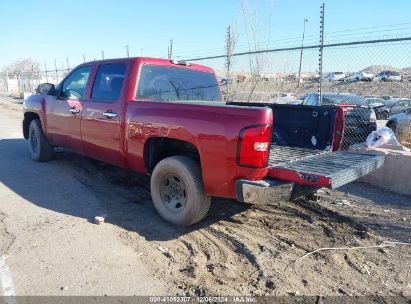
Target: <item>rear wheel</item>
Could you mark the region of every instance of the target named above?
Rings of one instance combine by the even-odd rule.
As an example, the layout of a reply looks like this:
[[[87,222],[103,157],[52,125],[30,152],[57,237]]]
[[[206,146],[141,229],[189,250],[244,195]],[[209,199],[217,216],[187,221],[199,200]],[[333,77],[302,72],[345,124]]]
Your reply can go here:
[[[154,169],[151,179],[151,194],[155,208],[164,219],[176,225],[185,226],[191,225],[198,222],[206,216],[210,207],[211,201],[211,197],[205,194],[202,178],[200,165],[190,158],[183,156],[172,156],[164,159],[158,163]]]
[[[42,129],[41,123],[39,119],[35,119],[30,122],[29,131],[28,144],[31,158],[36,161],[42,162],[51,160],[54,155],[54,150],[53,146],[49,144],[46,138]]]

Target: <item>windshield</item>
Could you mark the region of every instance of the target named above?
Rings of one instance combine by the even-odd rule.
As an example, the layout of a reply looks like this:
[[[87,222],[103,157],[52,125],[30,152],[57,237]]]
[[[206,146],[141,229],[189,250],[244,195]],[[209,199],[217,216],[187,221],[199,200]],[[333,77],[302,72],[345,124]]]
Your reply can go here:
[[[323,98],[323,104],[350,104],[362,106],[367,105],[367,103],[365,99],[359,96],[355,95],[346,95],[340,94],[342,95],[324,95]]]
[[[137,92],[137,98],[144,98],[165,101],[191,100],[204,101],[221,101],[222,99],[217,81],[215,77],[212,73],[195,70],[187,68],[170,67],[153,65],[144,65],[142,69]]]

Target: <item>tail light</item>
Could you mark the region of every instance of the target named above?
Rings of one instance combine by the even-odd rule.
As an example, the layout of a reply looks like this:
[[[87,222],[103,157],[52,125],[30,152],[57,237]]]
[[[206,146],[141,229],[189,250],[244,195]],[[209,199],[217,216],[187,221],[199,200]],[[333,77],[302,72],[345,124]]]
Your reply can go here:
[[[241,130],[239,138],[237,156],[237,164],[241,166],[259,168],[266,167],[268,164],[268,158],[270,149],[271,135],[271,125],[257,125],[245,128]]]

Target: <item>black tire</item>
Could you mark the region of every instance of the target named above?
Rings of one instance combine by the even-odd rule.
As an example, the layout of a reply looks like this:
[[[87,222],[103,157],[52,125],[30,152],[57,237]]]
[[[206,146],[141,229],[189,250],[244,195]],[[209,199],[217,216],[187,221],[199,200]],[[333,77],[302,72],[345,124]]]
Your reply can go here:
[[[53,146],[49,144],[46,138],[42,129],[40,119],[35,119],[30,122],[29,131],[28,144],[31,158],[36,161],[42,162],[51,160],[54,156],[54,150]]]
[[[151,194],[154,205],[159,214],[166,220],[174,224],[181,226],[188,226],[196,223],[203,219],[207,214],[209,210],[211,202],[211,197],[205,194],[200,165],[192,159],[184,156],[173,156],[164,159],[157,164],[153,171],[151,178]]]

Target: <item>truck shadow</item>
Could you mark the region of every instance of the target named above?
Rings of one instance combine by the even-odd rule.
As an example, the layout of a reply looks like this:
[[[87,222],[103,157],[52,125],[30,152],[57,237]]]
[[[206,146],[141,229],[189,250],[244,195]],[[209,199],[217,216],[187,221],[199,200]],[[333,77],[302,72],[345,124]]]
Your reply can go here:
[[[73,153],[57,149],[55,160],[45,163],[38,163],[30,160],[25,139],[1,139],[0,144],[0,182],[24,199],[39,207],[60,213],[81,218],[94,224],[94,216],[103,215],[108,223],[115,225],[130,232],[134,232],[148,240],[164,241],[176,239],[191,232],[205,228],[217,223],[230,223],[236,225],[245,225],[242,213],[246,213],[253,206],[228,199],[214,198],[208,216],[199,223],[188,227],[178,227],[163,220],[156,211],[153,205],[149,190],[149,177],[125,170]],[[377,223],[368,220],[364,217],[341,216],[322,209],[317,204],[310,205],[309,212],[314,212],[320,218],[337,223],[346,223],[354,226],[358,224],[364,225],[376,231],[383,236],[402,239],[409,234],[409,227],[395,223],[385,223],[390,229],[378,229]],[[362,197],[370,198],[370,194],[362,189],[361,185],[352,184],[348,186],[349,193]],[[378,204],[382,204],[388,200],[373,198],[373,194],[370,199]],[[302,216],[289,211],[287,216]],[[408,198],[400,196],[409,203]],[[7,204],[7,201],[1,202]]]
[[[94,224],[94,216],[103,215],[108,223],[118,226],[128,231],[134,231],[148,240],[170,240],[221,221],[237,223],[233,216],[249,209],[251,205],[240,203],[234,200],[224,199],[213,199],[209,214],[203,221],[189,227],[178,227],[163,220],[156,211],[151,200],[149,189],[149,177],[125,170],[70,152],[58,149],[54,160],[46,163],[38,163],[30,160],[25,139],[1,139],[0,144],[0,182],[26,200],[42,208],[69,215],[82,218]]]

